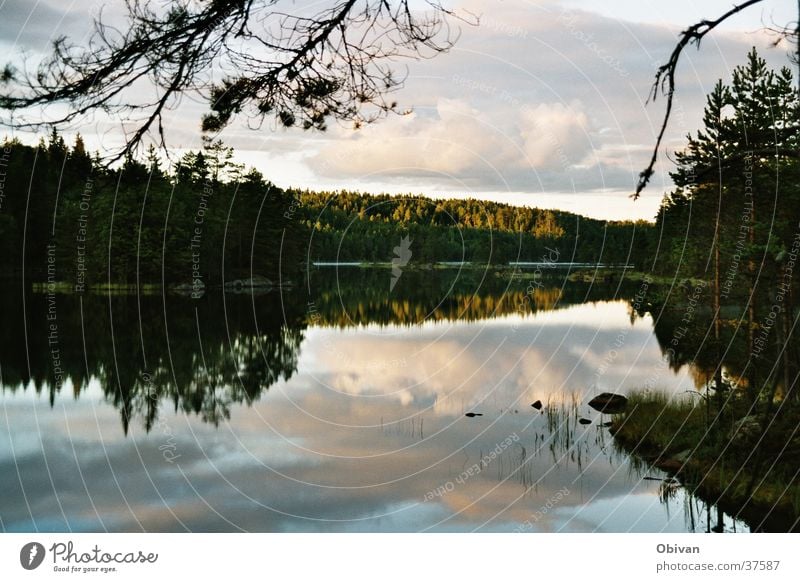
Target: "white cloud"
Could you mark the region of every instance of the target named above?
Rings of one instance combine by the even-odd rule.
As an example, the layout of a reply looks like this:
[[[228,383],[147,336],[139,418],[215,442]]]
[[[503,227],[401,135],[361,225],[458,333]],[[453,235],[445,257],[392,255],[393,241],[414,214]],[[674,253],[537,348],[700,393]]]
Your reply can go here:
[[[354,135],[329,141],[311,160],[312,169],[323,175],[356,178],[377,174],[384,176],[401,176],[437,174],[467,181],[479,175],[494,181],[515,181],[520,171],[550,171],[567,172],[591,154],[590,121],[578,100],[566,105],[558,102],[526,105],[514,112],[515,117],[488,114],[472,107],[465,100],[440,98],[434,110],[391,119],[383,123],[371,126]]]
[[[589,120],[579,103],[576,102],[570,105],[559,103],[543,103],[522,112],[521,136],[524,141],[524,151],[528,161],[535,167],[554,169],[559,168],[566,169],[570,166],[580,162],[591,150],[591,144],[587,137]]]
[[[328,143],[310,162],[317,172],[328,175],[363,176],[367,174],[436,174],[455,175],[467,172],[476,165],[492,167],[511,159],[513,146],[505,141],[499,133],[483,120],[481,113],[462,100],[443,98],[438,100],[435,110],[422,113],[415,112],[403,117],[394,117],[356,133]]]

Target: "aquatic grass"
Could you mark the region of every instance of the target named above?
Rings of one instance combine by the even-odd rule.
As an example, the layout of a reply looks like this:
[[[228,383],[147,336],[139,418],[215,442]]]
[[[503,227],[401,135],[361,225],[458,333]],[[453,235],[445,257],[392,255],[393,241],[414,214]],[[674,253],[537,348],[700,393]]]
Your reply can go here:
[[[707,432],[707,411],[688,395],[670,395],[664,392],[653,392],[635,392],[629,395],[627,411],[620,415],[615,415],[611,431],[617,442],[637,447],[640,454],[651,455],[661,455],[696,449]]]
[[[503,482],[513,477],[514,481],[523,487],[526,495],[536,490],[538,482],[535,476],[534,463],[537,450],[534,449],[533,454],[520,442],[500,453],[496,464],[497,470],[496,478],[498,482]]]
[[[568,459],[582,471],[585,463],[590,458],[590,439],[594,438],[595,443],[601,437],[597,436],[598,428],[602,428],[599,424],[595,423],[585,426],[579,424],[580,415],[579,410],[585,396],[577,392],[560,392],[550,394],[542,411],[546,419],[548,436],[546,441],[549,446],[553,463],[558,464],[564,459]]]

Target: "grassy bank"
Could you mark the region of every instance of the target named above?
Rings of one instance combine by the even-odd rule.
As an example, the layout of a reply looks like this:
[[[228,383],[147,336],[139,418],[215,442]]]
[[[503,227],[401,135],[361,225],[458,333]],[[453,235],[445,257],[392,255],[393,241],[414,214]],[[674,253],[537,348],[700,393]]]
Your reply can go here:
[[[800,516],[800,432],[797,421],[799,410],[777,405],[767,414],[752,414],[749,405],[741,398],[727,398],[721,412],[717,402],[698,395],[681,395],[670,397],[662,393],[633,393],[627,411],[615,417],[611,430],[617,446],[678,478],[689,491],[707,502],[716,504],[732,515],[737,515],[754,528],[773,531],[797,530]]]

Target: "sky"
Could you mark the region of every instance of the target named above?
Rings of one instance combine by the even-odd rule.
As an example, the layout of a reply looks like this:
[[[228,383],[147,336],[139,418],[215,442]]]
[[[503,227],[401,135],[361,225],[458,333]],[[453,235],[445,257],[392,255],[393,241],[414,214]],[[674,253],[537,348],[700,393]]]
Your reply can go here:
[[[237,160],[260,170],[278,186],[333,190],[422,194],[435,197],[467,197],[564,210],[603,219],[652,219],[670,185],[667,172],[674,166],[666,154],[682,147],[686,134],[699,129],[705,96],[717,79],[729,80],[731,71],[754,45],[774,68],[789,64],[786,46],[771,47],[773,38],[763,26],[796,21],[796,2],[767,0],[743,12],[707,37],[699,51],[691,47],[680,63],[675,109],[656,176],[638,202],[630,199],[637,177],[649,157],[663,113],[663,98],[647,104],[655,69],[666,60],[681,29],[699,19],[717,17],[733,5],[727,0],[617,0],[608,3],[597,0],[452,0],[444,4],[481,17],[479,26],[462,25],[460,38],[452,50],[433,59],[400,63],[409,70],[406,83],[395,95],[401,109],[411,108],[411,114],[387,118],[358,130],[332,123],[325,133],[280,128],[268,123],[258,130],[249,129],[246,119],[238,119],[219,136],[237,150]],[[122,0],[99,2],[59,2],[55,0],[0,0],[0,49],[15,63],[25,54],[33,64],[51,40],[63,34],[79,42],[87,37],[91,15],[101,10],[111,20],[125,13]],[[197,96],[189,96],[169,115],[167,131],[170,145],[178,150],[200,147],[199,119],[205,107]],[[119,146],[122,134],[118,122],[90,121],[74,130],[81,132],[90,148],[102,150]],[[14,133],[23,140],[35,138]]]

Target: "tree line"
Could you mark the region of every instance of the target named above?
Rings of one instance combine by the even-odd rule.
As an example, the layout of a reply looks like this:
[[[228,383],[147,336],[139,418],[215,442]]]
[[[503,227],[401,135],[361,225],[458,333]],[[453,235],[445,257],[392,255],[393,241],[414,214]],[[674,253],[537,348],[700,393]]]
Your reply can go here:
[[[108,168],[96,154],[90,156],[79,134],[71,146],[54,130],[34,147],[9,138],[3,142],[0,163],[3,196],[0,211],[0,237],[4,250],[0,258],[3,273],[41,283],[64,283],[78,290],[101,284],[128,285],[147,283],[218,285],[233,279],[259,275],[275,281],[295,278],[309,261],[351,260],[389,262],[401,237],[410,236],[415,263],[454,261],[503,264],[514,261],[537,261],[556,256],[562,261],[646,264],[652,226],[644,222],[604,222],[564,212],[521,207],[477,200],[434,200],[419,196],[370,195],[353,192],[316,192],[278,188],[255,169],[247,170],[233,161],[234,150],[218,141],[206,141],[202,149],[188,152],[166,169],[153,148],[142,160],[129,157],[117,168]]]
[[[389,263],[400,238],[410,237],[413,260],[424,263],[458,261],[502,265],[512,262],[542,262],[557,255],[559,262],[634,264],[644,268],[652,238],[652,225],[644,221],[603,221],[561,211],[515,206],[472,198],[438,200],[412,195],[364,194],[350,191],[320,192],[293,189],[290,193],[299,200],[303,222],[312,233],[311,254],[318,261],[364,260]]]
[[[24,272],[31,281],[67,283],[79,289],[94,284],[166,283],[200,281],[205,285],[221,283],[223,276],[234,278],[255,273],[278,280],[283,274],[277,272],[281,251],[288,258],[287,269],[300,263],[298,224],[286,217],[293,200],[287,193],[271,184],[256,169],[247,171],[232,162],[233,150],[218,141],[210,141],[200,150],[186,153],[169,169],[165,169],[152,147],[144,160],[128,157],[119,168],[109,169],[96,155],[89,154],[80,135],[70,147],[55,130],[33,147],[8,139],[2,143],[3,203],[0,213],[0,239],[3,245],[0,261],[4,274],[18,277]]]
[[[778,514],[781,531],[794,531],[799,524],[798,463],[797,417],[800,412],[800,349],[797,338],[798,259],[800,252],[800,102],[795,78],[787,67],[772,71],[753,48],[744,63],[733,70],[730,83],[718,81],[707,98],[701,130],[689,135],[685,147],[675,155],[674,189],[665,196],[655,222],[658,246],[652,262],[657,273],[669,276],[673,284],[648,293],[647,302],[640,303],[639,313],[649,312],[655,320],[655,335],[673,370],[689,365],[700,391],[693,396],[697,406],[682,407],[677,401],[639,400],[632,424],[634,438],[625,445],[667,459],[690,447],[692,460],[678,463],[682,483],[718,504],[718,531],[723,531],[721,506],[736,515],[746,516],[759,527]]]
[[[719,81],[707,98],[702,129],[688,137],[687,146],[676,155],[677,167],[671,175],[676,186],[664,199],[656,219],[656,231],[660,241],[659,252],[654,259],[655,270],[681,278],[699,278],[710,282],[701,296],[711,315],[709,351],[716,354],[716,378],[711,383],[723,391],[732,384],[743,387],[752,403],[762,398],[769,403],[780,390],[792,393],[800,370],[800,360],[793,334],[798,290],[797,261],[800,249],[800,102],[790,69],[770,70],[754,48],[744,64],[734,69],[730,86]],[[731,349],[741,355],[729,378],[723,378],[722,361]],[[667,302],[682,305],[680,293]]]

